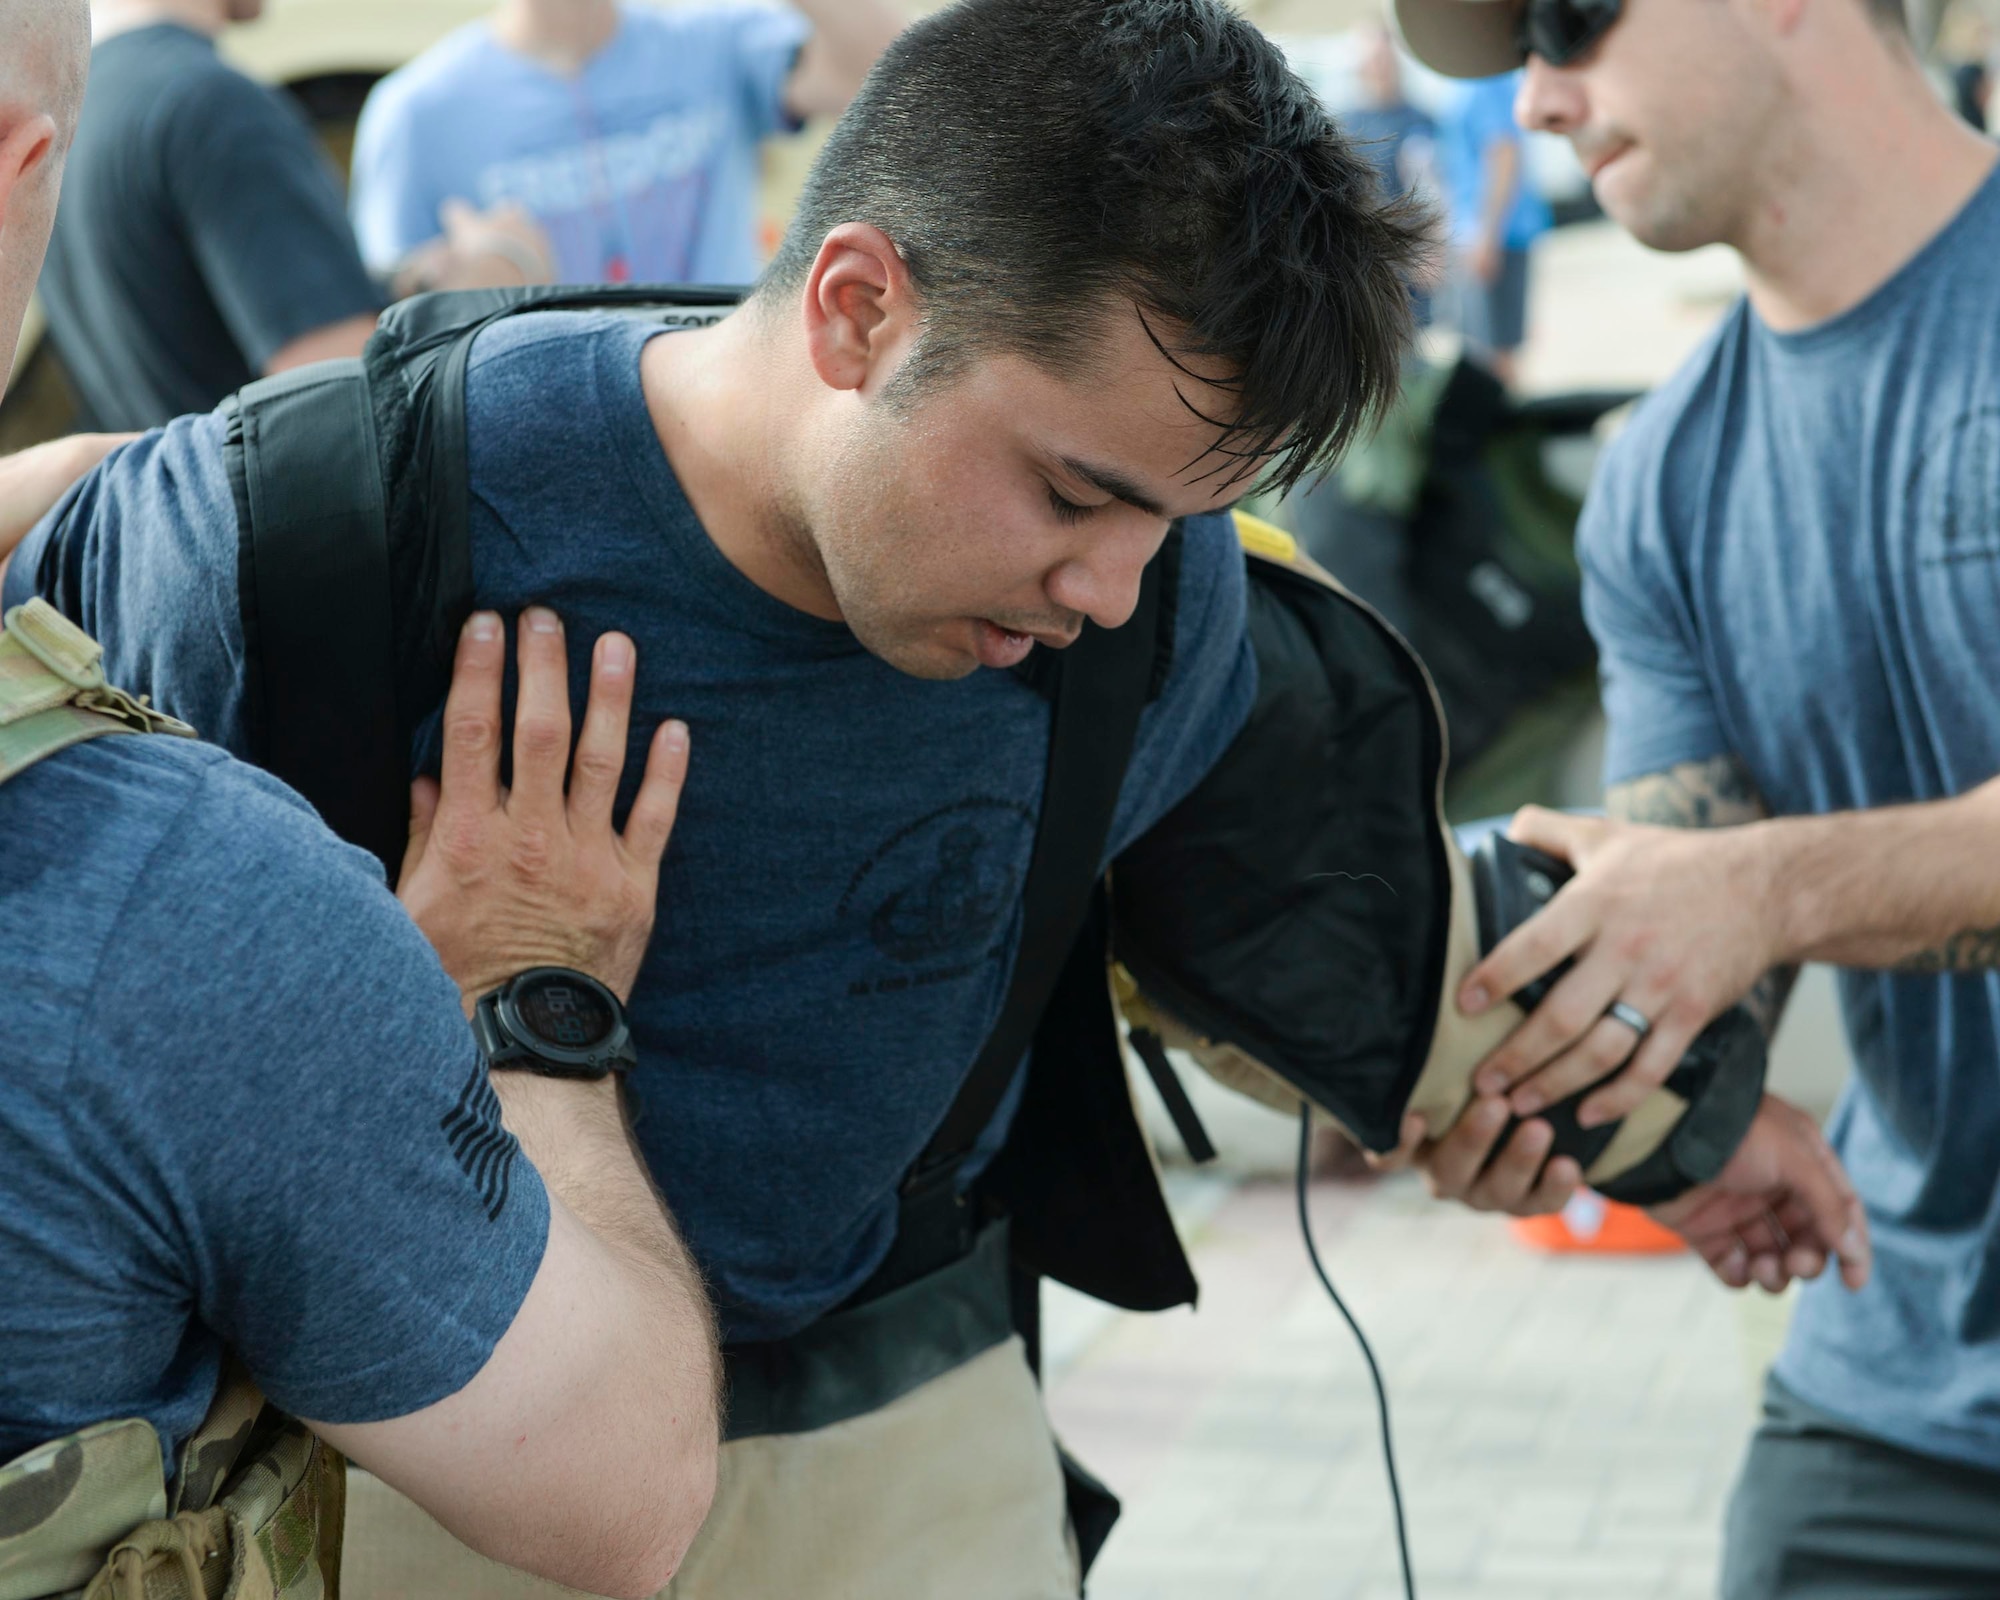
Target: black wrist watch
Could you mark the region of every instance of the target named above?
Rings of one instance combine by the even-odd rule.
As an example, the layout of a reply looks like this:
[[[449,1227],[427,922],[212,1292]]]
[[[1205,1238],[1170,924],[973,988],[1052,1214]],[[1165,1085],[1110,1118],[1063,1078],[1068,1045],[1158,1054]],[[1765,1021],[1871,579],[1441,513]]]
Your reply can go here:
[[[557,1078],[600,1080],[612,1072],[627,1073],[637,1061],[622,1003],[607,987],[585,974],[565,968],[543,967],[528,970],[479,1000],[473,1016],[474,1033],[491,1070],[523,1070]]]

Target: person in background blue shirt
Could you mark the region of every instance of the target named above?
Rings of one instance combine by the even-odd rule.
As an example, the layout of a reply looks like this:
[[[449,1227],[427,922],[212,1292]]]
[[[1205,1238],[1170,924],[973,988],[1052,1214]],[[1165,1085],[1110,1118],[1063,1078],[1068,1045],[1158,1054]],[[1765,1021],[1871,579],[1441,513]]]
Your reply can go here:
[[[1521,132],[1512,111],[1520,74],[1508,73],[1469,83],[1454,99],[1441,121],[1439,140],[1450,214],[1453,288],[1460,330],[1470,350],[1487,362],[1501,380],[1511,386],[1517,377],[1517,353],[1525,338],[1531,243],[1551,226],[1549,206],[1529,181],[1524,166]]]
[[[604,0],[506,0],[491,18],[461,29],[377,86],[358,126],[352,170],[352,217],[366,259],[379,270],[438,235],[446,203],[519,204],[539,222],[553,244],[557,281],[748,284],[761,267],[757,214],[760,141],[843,109],[875,60],[907,19],[887,0],[800,0],[796,12],[764,4],[703,4],[670,9]]]

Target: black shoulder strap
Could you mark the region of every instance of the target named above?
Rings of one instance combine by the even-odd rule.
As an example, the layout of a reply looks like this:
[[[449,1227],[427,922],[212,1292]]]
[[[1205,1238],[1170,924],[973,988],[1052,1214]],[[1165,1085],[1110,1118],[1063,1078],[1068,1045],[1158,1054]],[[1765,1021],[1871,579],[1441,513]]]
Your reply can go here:
[[[863,1293],[884,1292],[950,1259],[970,1222],[959,1189],[959,1171],[1002,1104],[1080,930],[1100,875],[1114,814],[1154,674],[1162,609],[1163,565],[1157,561],[1147,568],[1135,614],[1115,631],[1086,624],[1083,636],[1056,660],[1049,758],[1040,816],[1024,888],[1021,932],[1012,979],[998,1020],[931,1141],[904,1179],[898,1239],[890,1258]]]
[[[469,442],[466,383],[474,343],[488,327],[511,316],[538,311],[626,311],[674,326],[699,326],[719,320],[741,301],[743,290],[734,287],[633,285],[568,287],[558,285],[528,289],[463,291],[422,296],[393,309],[384,320],[384,334],[412,356],[447,345],[436,359],[435,381],[426,386],[425,415],[418,430],[428,462],[417,463],[430,535],[437,545],[438,612],[432,637],[432,673],[442,670],[448,683],[448,664],[458,628],[471,609]]]
[[[237,505],[239,601],[250,671],[249,736],[259,764],[307,797],[336,834],[377,854],[394,881],[407,842],[408,752],[400,733],[393,679],[391,599],[383,488],[367,382],[359,359],[316,364],[251,384],[235,396],[225,457]]]
[[[408,735],[448,685],[453,642],[472,601],[464,381],[473,341],[488,325],[512,315],[544,309],[623,309],[667,322],[704,323],[726,313],[742,291],[698,286],[559,287],[432,294],[400,303],[386,313],[364,359],[322,363],[248,385],[230,400],[224,457],[237,511],[239,600],[245,646],[248,755],[309,799],[337,834],[379,856],[393,881],[407,843]]]

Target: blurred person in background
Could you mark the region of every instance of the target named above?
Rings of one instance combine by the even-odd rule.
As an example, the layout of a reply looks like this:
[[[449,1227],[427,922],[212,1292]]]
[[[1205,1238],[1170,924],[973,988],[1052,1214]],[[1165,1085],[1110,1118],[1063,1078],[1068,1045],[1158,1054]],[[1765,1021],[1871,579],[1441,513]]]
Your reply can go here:
[[[377,86],[356,130],[352,212],[365,257],[380,270],[437,235],[440,208],[451,201],[521,205],[548,232],[559,282],[748,284],[762,267],[757,215],[761,141],[799,130],[806,118],[842,112],[876,59],[908,19],[890,0],[798,0],[797,10],[737,2],[668,8],[603,0],[506,0],[490,18],[461,29]]]
[[[1435,191],[1436,127],[1430,116],[1407,100],[1394,36],[1386,26],[1378,24],[1363,29],[1357,73],[1362,93],[1361,103],[1342,113],[1339,120],[1378,174],[1386,197],[1415,194],[1427,200]],[[1428,326],[1432,316],[1431,275],[1425,272],[1413,286],[1413,307],[1418,327]]]
[[[1729,1513],[1722,1588],[1729,1600],[1878,1600],[2000,1594],[2000,753],[2000,224],[1995,150],[1938,98],[1911,43],[1899,0],[1398,0],[1404,35],[1419,58],[1444,72],[1480,77],[1527,60],[1517,105],[1523,125],[1568,136],[1605,210],[1644,244],[1670,251],[1726,243],[1744,260],[1749,292],[1608,448],[1579,531],[1586,611],[1602,655],[1608,820],[1522,813],[1516,835],[1575,864],[1576,878],[1469,976],[1460,1004],[1476,1011],[1566,956],[1576,965],[1476,1079],[1491,1096],[1426,1156],[1440,1190],[1474,1198],[1508,1169],[1512,1147],[1486,1160],[1509,1115],[1531,1116],[1632,1058],[1620,1080],[1583,1101],[1583,1122],[1615,1119],[1660,1081],[1696,1029],[1745,996],[1773,1031],[1797,963],[1835,963],[1856,1074],[1828,1128],[1867,1208],[1876,1274],[1862,1293],[1802,1292]]]
[[[1521,134],[1513,113],[1518,74],[1504,73],[1465,85],[1450,101],[1440,121],[1439,144],[1450,219],[1452,294],[1458,326],[1468,348],[1511,389],[1517,378],[1517,356],[1526,334],[1531,244],[1552,225],[1548,204],[1528,180]]]
[[[345,216],[340,183],[297,106],[224,63],[215,47],[223,28],[260,16],[264,0],[100,0],[88,90],[40,289],[51,336],[73,382],[87,428],[137,431],[210,408],[251,380],[322,359],[358,354],[387,299],[419,288],[547,281],[547,263],[526,218],[455,213],[447,240],[421,258],[393,263],[401,281],[377,282],[363,266]]]

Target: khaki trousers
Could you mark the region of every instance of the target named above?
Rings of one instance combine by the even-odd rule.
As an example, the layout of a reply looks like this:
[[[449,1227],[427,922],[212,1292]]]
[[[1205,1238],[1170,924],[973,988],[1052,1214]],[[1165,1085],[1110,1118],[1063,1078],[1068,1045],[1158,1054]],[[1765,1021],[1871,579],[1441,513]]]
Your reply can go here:
[[[875,1412],[807,1434],[747,1438],[724,1446],[714,1508],[663,1600],[1074,1600],[1082,1586],[1055,1443],[1019,1339],[1014,1337]],[[342,1591],[347,1600],[540,1600],[574,1593],[486,1561],[459,1544],[420,1509],[377,1480],[356,1470],[349,1489]]]

